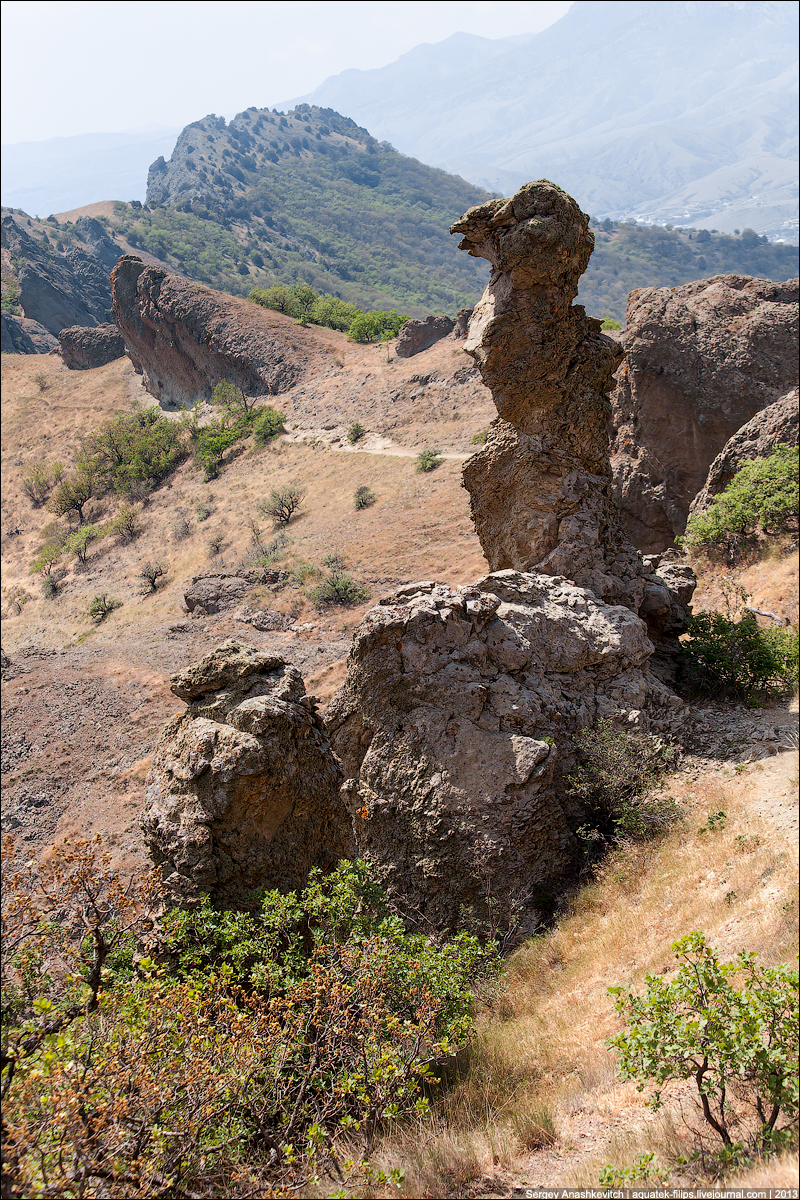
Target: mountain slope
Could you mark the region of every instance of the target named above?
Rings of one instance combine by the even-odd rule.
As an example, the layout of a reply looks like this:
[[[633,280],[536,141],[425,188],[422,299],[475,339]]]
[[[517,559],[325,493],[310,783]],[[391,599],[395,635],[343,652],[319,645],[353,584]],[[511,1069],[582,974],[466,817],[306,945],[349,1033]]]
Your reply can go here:
[[[727,231],[747,225],[774,236],[796,236],[797,80],[797,5],[769,0],[745,4],[729,0],[618,2],[583,0],[541,34],[493,41],[459,33],[434,46],[420,46],[383,69],[345,72],[328,80],[302,101],[336,107],[407,152],[493,189],[509,192],[531,178],[550,177],[574,195],[584,209],[598,216],[709,224]]]
[[[488,194],[459,178],[406,157],[333,111],[301,106],[288,116],[254,108],[238,115],[229,123],[211,114],[182,131],[168,164],[162,157],[152,165],[148,178],[147,207],[154,215],[138,212],[138,234],[144,247],[160,258],[171,248],[152,225],[190,234],[191,222],[201,220],[221,250],[237,245],[237,278],[223,280],[216,262],[204,261],[200,244],[182,268],[195,278],[242,293],[273,278],[307,284],[365,307],[402,307],[408,311],[455,310],[478,299],[488,275],[486,265],[459,253],[447,227],[469,207],[487,200]]]

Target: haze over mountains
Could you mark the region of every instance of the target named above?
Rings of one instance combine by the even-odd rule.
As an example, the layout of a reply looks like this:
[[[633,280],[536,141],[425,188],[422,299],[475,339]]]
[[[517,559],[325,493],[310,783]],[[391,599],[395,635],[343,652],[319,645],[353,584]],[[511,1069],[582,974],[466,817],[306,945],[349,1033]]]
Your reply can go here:
[[[723,231],[749,226],[772,237],[797,238],[797,60],[798,5],[777,0],[746,3],[735,0],[648,0],[636,3],[578,0],[564,17],[541,33],[493,41],[459,33],[435,45],[421,45],[388,66],[372,71],[349,70],[327,80],[314,92],[294,100],[335,108],[405,153],[507,195],[528,179],[548,177],[562,185],[594,216],[715,227]]]

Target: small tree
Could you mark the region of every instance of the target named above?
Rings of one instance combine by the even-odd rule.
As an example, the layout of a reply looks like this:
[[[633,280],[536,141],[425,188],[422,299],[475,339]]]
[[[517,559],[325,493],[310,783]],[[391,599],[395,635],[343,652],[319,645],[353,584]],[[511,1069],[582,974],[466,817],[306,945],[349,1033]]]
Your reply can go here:
[[[282,526],[288,524],[298,509],[305,495],[305,489],[295,485],[288,484],[272,490],[267,498],[261,501],[257,507],[259,512],[271,518],[276,525]]]
[[[753,1149],[764,1151],[781,1147],[791,1137],[798,1113],[798,972],[787,966],[759,967],[754,953],[739,952],[734,962],[722,963],[701,932],[693,932],[671,946],[681,966],[671,983],[659,975],[646,977],[646,994],[640,997],[617,986],[608,990],[617,997],[616,1010],[627,1016],[627,1028],[606,1042],[619,1054],[621,1078],[637,1080],[637,1090],[642,1091],[649,1082],[657,1085],[648,1105],[655,1110],[661,1106],[663,1086],[671,1080],[694,1080],[703,1120],[728,1149],[734,1146],[732,1131],[736,1102],[756,1115],[759,1123],[750,1143]]]
[[[247,396],[243,388],[223,379],[216,385],[213,395],[213,404],[228,410],[237,416],[246,416],[252,413],[257,403],[257,398]]]
[[[272,440],[284,431],[284,415],[270,406],[259,411],[253,423],[253,432],[256,442],[263,445]]]
[[[26,471],[22,481],[22,489],[36,507],[43,505],[47,499],[53,487],[62,481],[64,472],[62,464],[58,462],[52,465],[38,461],[30,464]]]
[[[65,550],[69,553],[75,555],[81,563],[86,564],[89,546],[92,542],[103,536],[104,531],[102,526],[94,524],[81,526],[67,537],[65,544]]]
[[[97,488],[94,470],[90,464],[85,464],[76,472],[60,483],[50,500],[49,506],[56,516],[67,516],[76,515],[81,526],[85,522],[84,509],[87,503],[95,496]]]
[[[358,422],[353,422],[348,429],[347,437],[350,444],[355,444],[364,437],[367,431],[365,427]]]
[[[30,566],[30,573],[40,574],[44,576],[50,576],[54,566],[58,563],[62,556],[63,552],[63,546],[51,543],[44,546],[37,557]]]
[[[148,561],[140,568],[139,577],[143,583],[143,593],[145,596],[158,590],[159,582],[165,577],[166,571],[166,566],[158,562],[152,563]]]

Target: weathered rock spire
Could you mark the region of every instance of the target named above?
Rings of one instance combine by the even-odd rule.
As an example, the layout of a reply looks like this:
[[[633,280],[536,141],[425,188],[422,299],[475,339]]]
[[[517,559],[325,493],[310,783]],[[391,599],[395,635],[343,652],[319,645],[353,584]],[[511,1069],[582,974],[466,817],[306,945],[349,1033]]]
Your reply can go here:
[[[491,570],[511,568],[567,577],[605,600],[639,610],[645,590],[641,557],[624,534],[612,493],[608,430],[610,407],[607,395],[622,354],[615,341],[602,333],[600,321],[586,316],[583,307],[572,304],[594,246],[588,218],[562,189],[544,179],[524,185],[513,197],[471,208],[450,230],[463,236],[459,248],[489,260],[494,268],[489,284],[471,319],[465,350],[472,356],[493,396],[500,417],[492,423],[485,446],[464,465],[463,482],[470,493],[472,517]]]

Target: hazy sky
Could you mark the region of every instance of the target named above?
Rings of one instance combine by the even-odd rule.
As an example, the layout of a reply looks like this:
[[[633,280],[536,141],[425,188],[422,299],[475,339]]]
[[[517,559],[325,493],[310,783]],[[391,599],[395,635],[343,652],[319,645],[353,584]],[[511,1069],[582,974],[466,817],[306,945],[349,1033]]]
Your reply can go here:
[[[182,126],[211,112],[229,115],[253,105],[270,106],[312,90],[330,75],[352,67],[367,69],[385,65],[420,43],[439,41],[458,31],[494,38],[541,30],[565,14],[571,0],[490,0],[486,2],[431,2],[427,0],[279,3],[256,0],[57,0],[2,0],[2,143],[33,141],[90,132],[113,132],[149,126]]]

